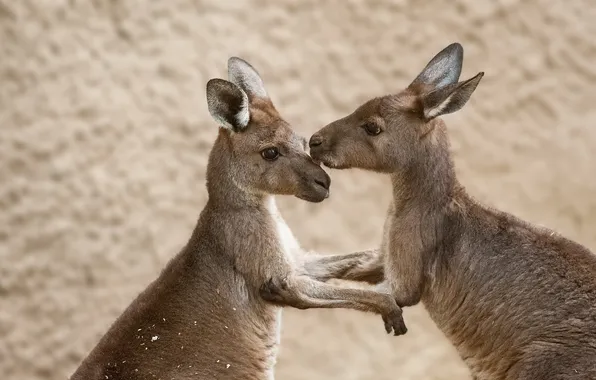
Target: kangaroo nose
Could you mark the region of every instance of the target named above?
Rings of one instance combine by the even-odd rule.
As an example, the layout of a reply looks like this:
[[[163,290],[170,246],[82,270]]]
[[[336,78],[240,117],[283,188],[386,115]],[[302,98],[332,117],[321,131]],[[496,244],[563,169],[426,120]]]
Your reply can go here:
[[[328,174],[326,172],[325,175],[323,177],[315,179],[314,182],[321,186],[327,190],[329,190],[331,180]]]
[[[309,141],[309,147],[312,148],[318,146],[319,146],[322,144],[323,140],[322,136],[317,134],[313,134],[315,135],[312,135]]]

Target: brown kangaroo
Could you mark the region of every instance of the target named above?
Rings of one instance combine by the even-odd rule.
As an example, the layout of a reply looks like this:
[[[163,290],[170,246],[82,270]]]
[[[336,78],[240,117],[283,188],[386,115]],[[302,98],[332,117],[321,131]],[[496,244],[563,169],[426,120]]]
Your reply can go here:
[[[422,302],[434,321],[456,347],[475,379],[558,380],[596,379],[596,256],[586,248],[548,229],[532,225],[506,213],[482,205],[469,196],[456,178],[445,125],[439,116],[457,111],[465,105],[483,76],[482,72],[470,79],[459,82],[463,58],[463,47],[455,42],[438,53],[408,87],[397,94],[371,99],[347,116],[329,124],[313,135],[309,142],[312,157],[329,167],[338,169],[359,168],[391,175],[394,198],[388,211],[377,269],[384,266],[386,283],[400,306],[410,306]]]
[[[267,95],[261,79],[252,66],[237,57],[228,61],[229,81],[214,78],[207,83],[208,110],[222,127],[209,156],[207,175],[208,201],[185,248],[171,260],[161,274],[121,315],[72,376],[72,380],[199,379],[272,379],[278,344],[281,313],[280,304],[300,308],[349,308],[382,314],[388,333],[393,329],[396,335],[406,333],[400,310],[391,294],[364,290],[341,288],[321,282],[333,278],[378,282],[384,278],[380,272],[370,273],[368,266],[375,252],[362,252],[335,256],[313,255],[301,256],[300,246],[278,212],[272,194],[293,195],[309,202],[320,202],[329,196],[330,177],[306,152],[307,140],[294,133],[278,113]],[[269,294],[270,286],[283,287],[285,296]]]

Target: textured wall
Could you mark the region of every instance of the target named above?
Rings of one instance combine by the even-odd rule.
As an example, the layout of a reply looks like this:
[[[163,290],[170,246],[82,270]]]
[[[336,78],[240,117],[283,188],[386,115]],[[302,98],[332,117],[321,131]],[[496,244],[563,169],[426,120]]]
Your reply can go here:
[[[262,73],[271,96],[286,119],[305,135],[350,111],[366,98],[402,89],[435,53],[454,40],[462,42],[466,51],[463,78],[485,70],[485,78],[463,112],[447,117],[461,181],[480,199],[541,224],[548,225],[596,249],[596,178],[592,155],[596,145],[596,65],[596,11],[590,0],[504,0],[406,1],[224,0],[94,1],[72,0],[0,0],[0,372],[8,379],[62,379],[70,374],[115,318],[185,242],[206,199],[204,184],[206,157],[217,130],[206,109],[204,87],[208,78],[225,75],[226,60],[231,54],[246,58]],[[284,319],[283,346],[277,371],[279,379],[464,379],[469,377],[454,351],[429,320],[421,306],[404,311],[411,332],[400,339],[385,336],[380,318],[349,311],[286,311]],[[377,245],[389,192],[386,180],[375,175],[354,171],[333,173],[333,197],[318,206],[292,199],[281,199],[282,211],[306,248],[330,252],[351,251]]]

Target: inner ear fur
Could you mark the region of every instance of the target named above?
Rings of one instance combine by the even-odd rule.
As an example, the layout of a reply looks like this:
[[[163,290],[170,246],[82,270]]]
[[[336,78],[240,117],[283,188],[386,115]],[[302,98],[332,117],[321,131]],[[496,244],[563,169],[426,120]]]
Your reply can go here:
[[[466,104],[477,87],[485,72],[480,72],[475,76],[467,80],[430,91],[422,95],[420,99],[421,101],[422,116],[427,122],[442,115],[453,113],[459,110]]]
[[[247,94],[240,88],[236,85],[226,80],[216,78],[209,81],[206,86],[208,109],[213,118],[223,127],[234,132],[240,132],[246,129],[250,121],[249,104],[249,100]]]

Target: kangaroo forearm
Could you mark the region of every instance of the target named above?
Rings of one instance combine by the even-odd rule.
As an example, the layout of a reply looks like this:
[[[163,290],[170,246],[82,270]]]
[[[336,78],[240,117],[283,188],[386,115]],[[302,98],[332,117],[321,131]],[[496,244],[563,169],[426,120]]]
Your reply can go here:
[[[321,308],[343,308],[375,313],[382,316],[388,333],[392,330],[398,335],[404,334],[407,330],[403,321],[401,310],[390,294],[367,290],[344,288],[317,281],[305,275],[298,275],[285,278],[271,278],[261,289],[261,296],[268,301],[283,306],[288,306],[300,309]]]
[[[316,308],[335,308],[339,305],[351,305],[347,307],[362,311],[380,313],[393,301],[385,294],[364,290],[357,289],[343,288],[314,280],[306,276],[295,276],[284,279],[273,279],[266,285],[273,296],[276,303],[301,309]]]
[[[346,254],[334,255],[323,255],[315,254],[307,255],[304,264],[303,270],[306,275],[314,279],[321,281],[327,281],[331,279],[337,279],[366,282],[372,284],[378,284],[384,280],[383,261],[379,249],[368,250]]]

